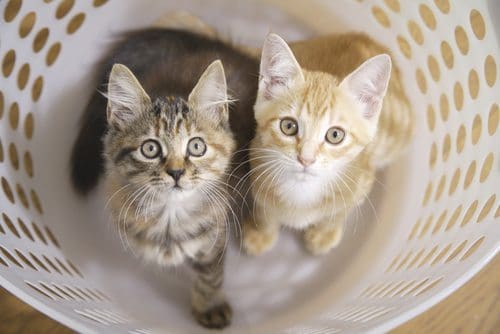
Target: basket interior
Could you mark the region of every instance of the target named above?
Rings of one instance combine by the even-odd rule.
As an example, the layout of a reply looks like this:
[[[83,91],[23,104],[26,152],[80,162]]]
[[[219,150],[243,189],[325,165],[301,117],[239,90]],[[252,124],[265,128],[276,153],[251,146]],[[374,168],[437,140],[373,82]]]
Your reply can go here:
[[[189,275],[181,267],[164,272],[143,265],[129,254],[107,219],[102,188],[85,200],[75,195],[70,186],[68,168],[69,153],[77,132],[79,116],[95,86],[95,65],[115,36],[124,30],[147,26],[160,14],[179,8],[195,13],[236,42],[258,47],[270,29],[292,40],[323,33],[354,30],[366,32],[392,50],[395,62],[400,68],[416,117],[416,136],[407,154],[380,175],[367,203],[351,215],[348,232],[341,245],[326,257],[313,258],[305,253],[296,234],[285,231],[274,251],[260,259],[240,255],[238,240],[232,240],[228,252],[225,289],[235,309],[234,324],[226,333],[256,332],[323,333],[386,330],[420,312],[446,296],[477,272],[499,249],[499,129],[498,84],[499,41],[493,23],[499,7],[494,1],[452,2],[448,0],[422,1],[375,0],[304,1],[183,1],[78,1],[70,0],[34,2],[10,0],[0,3],[0,216],[0,283],[34,307],[80,332],[133,333],[163,332],[182,333],[205,332],[193,323],[189,313]]]

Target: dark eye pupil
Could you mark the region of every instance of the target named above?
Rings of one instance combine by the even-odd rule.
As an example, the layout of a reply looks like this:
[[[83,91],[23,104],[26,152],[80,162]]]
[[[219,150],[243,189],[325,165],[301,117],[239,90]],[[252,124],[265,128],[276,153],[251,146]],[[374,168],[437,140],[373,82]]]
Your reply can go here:
[[[336,138],[338,137],[338,132],[336,131],[333,132],[333,137]]]
[[[287,125],[287,128],[290,129],[294,126],[293,125],[290,121]]]
[[[196,143],[194,145],[195,150],[198,150],[199,149],[199,145],[200,144]]]

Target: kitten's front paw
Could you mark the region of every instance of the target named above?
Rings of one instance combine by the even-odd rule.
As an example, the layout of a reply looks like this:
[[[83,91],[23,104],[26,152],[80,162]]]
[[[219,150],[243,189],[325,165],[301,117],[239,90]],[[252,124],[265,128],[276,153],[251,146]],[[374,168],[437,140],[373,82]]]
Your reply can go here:
[[[278,235],[278,231],[273,229],[258,229],[249,223],[245,223],[243,227],[243,248],[247,254],[256,256],[260,255],[269,250],[273,247],[277,240]]]
[[[223,302],[223,303],[212,307],[207,310],[203,311],[199,311],[193,310],[193,314],[199,324],[206,328],[213,329],[222,329],[230,325],[232,317],[232,310],[230,306],[227,302]]]
[[[321,226],[313,226],[307,229],[304,233],[304,241],[306,249],[313,255],[323,255],[329,252],[333,248],[337,246],[340,242],[342,238],[343,234],[343,227],[341,224],[337,224],[334,226],[329,228],[325,228]]]

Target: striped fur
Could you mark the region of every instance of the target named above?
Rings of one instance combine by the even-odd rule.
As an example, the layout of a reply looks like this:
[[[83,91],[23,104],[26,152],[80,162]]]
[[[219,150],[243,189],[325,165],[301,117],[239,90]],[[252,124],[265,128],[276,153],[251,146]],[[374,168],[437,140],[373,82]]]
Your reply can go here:
[[[413,118],[407,98],[404,93],[398,68],[394,68],[384,84],[382,79],[387,71],[373,61],[367,66],[369,58],[389,52],[364,34],[346,34],[328,36],[292,44],[290,50],[282,40],[275,36],[268,37],[264,46],[258,97],[254,108],[257,122],[257,132],[252,142],[250,155],[253,211],[245,220],[243,245],[247,253],[258,255],[270,249],[277,240],[280,225],[302,230],[306,247],[312,254],[324,254],[339,243],[342,237],[345,218],[354,208],[363,202],[372,188],[377,168],[385,166],[401,154],[412,136]],[[376,106],[380,104],[380,109],[374,108],[374,115],[363,113],[349,83],[354,74],[368,66],[372,67],[361,74],[381,82],[365,86],[378,92],[369,97],[362,96],[361,100]],[[324,140],[326,131],[333,126],[338,126],[345,130],[346,136],[342,144],[332,145]],[[294,136],[284,135],[280,128],[280,120],[290,116],[298,121],[298,133]],[[273,76],[265,72],[269,65],[265,62],[281,63],[282,69]],[[315,162],[305,168],[297,161],[305,157]],[[384,59],[375,57],[377,63],[383,64]],[[357,85],[365,85],[363,81],[358,80]]]

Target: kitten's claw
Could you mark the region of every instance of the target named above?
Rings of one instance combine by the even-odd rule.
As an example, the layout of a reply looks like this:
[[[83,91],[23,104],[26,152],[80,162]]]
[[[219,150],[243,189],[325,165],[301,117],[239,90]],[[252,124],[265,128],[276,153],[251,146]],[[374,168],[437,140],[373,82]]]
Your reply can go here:
[[[306,249],[313,255],[323,255],[329,252],[333,248],[337,246],[340,242],[342,238],[343,234],[343,228],[342,224],[337,224],[332,227],[326,228],[322,226],[313,226],[309,228],[305,231],[303,236]]]
[[[230,306],[226,301],[224,303],[214,306],[209,309],[205,311],[199,311],[193,310],[194,317],[195,317],[199,324],[206,328],[213,329],[222,329],[230,325],[232,317],[232,310]]]
[[[278,236],[278,231],[273,229],[258,229],[253,226],[249,223],[245,223],[243,227],[243,247],[245,251],[248,255],[252,255],[256,256],[260,255],[269,250],[273,247],[277,240]]]

